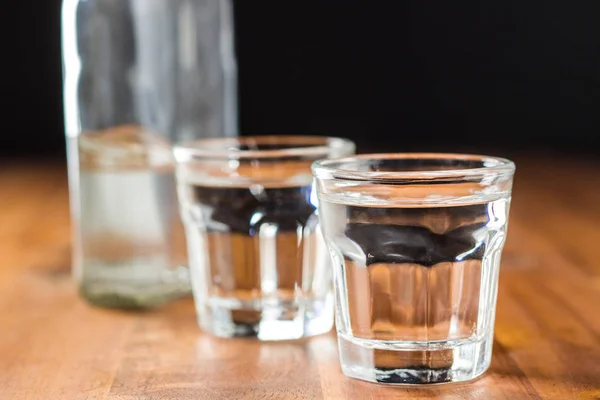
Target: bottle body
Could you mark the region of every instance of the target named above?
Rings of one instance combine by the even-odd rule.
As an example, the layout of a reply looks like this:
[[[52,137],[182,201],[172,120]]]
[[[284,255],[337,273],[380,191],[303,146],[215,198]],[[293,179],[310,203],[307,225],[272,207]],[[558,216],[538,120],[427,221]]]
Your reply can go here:
[[[83,296],[94,304],[113,307],[142,308],[159,305],[190,292],[183,230],[179,216],[174,179],[174,164],[171,148],[172,144],[201,138],[231,136],[237,133],[236,108],[236,68],[233,47],[233,25],[229,0],[64,0],[62,14],[64,73],[64,99],[73,228],[74,273]]]

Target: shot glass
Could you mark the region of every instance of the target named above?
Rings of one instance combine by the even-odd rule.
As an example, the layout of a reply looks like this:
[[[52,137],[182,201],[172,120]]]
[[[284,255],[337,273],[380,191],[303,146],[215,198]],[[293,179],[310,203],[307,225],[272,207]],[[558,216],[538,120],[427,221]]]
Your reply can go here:
[[[313,164],[322,230],[333,261],[334,275],[336,322],[342,371],[347,376],[373,382],[392,384],[428,384],[471,380],[481,374],[490,366],[500,258],[505,239],[515,165],[509,160],[485,156],[425,153],[421,154],[378,154],[319,161]]]
[[[331,157],[342,157],[354,154],[355,144],[345,139],[308,136],[258,136],[202,140],[175,147],[179,201],[186,234],[191,280],[199,324],[206,331],[220,337],[252,336],[262,340],[289,340],[328,332],[333,324],[333,306],[330,259],[320,231],[312,182],[311,164],[316,160]]]

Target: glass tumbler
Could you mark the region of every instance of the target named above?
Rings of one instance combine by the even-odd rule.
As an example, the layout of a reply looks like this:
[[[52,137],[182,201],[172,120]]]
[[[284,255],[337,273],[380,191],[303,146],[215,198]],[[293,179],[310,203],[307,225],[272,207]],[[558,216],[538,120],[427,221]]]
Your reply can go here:
[[[206,139],[174,147],[177,164],[177,181],[181,212],[186,234],[192,286],[200,326],[206,331],[221,337],[253,336],[263,340],[281,340],[294,339],[328,332],[333,324],[333,303],[331,286],[331,265],[320,231],[313,192],[311,166],[316,159],[347,156],[354,153],[354,144],[346,139],[302,136],[261,136],[237,138]]]
[[[412,384],[466,381],[483,373],[490,366],[500,258],[505,239],[515,164],[505,159],[483,156],[446,154],[374,154],[334,160],[317,161],[313,166],[319,203],[321,226],[333,261],[337,330],[342,371],[347,376],[373,382],[392,384]]]

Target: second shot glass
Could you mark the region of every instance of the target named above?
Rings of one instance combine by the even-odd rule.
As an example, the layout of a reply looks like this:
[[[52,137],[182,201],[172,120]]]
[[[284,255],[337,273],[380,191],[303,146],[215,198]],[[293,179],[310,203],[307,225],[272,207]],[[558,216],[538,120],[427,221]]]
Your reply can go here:
[[[306,136],[259,136],[224,139],[206,139],[175,147],[179,200],[186,233],[192,283],[199,324],[204,330],[221,337],[254,336],[261,340],[289,340],[328,332],[333,324],[330,260],[320,230],[312,184],[311,163],[319,159],[354,155],[355,145],[346,139]]]

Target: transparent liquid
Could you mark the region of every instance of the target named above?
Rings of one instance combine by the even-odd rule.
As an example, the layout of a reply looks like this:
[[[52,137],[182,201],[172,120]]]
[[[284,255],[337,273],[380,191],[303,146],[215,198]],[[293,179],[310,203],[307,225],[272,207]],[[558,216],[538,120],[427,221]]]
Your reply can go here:
[[[499,260],[504,239],[509,199],[449,206],[442,204],[425,208],[375,207],[356,204],[356,198],[347,204],[325,200],[321,201],[325,237],[332,249],[335,270],[337,323],[343,369],[347,375],[366,380],[389,383],[434,383],[469,379],[483,372],[491,360],[491,347]]]
[[[205,329],[221,336],[257,336],[262,339],[292,339],[327,332],[333,325],[330,265],[318,224],[315,208],[310,202],[311,186],[283,187],[208,187],[193,182],[182,186],[180,194],[182,198],[191,258],[192,279],[200,323]]]
[[[140,308],[156,306],[190,292],[183,226],[179,217],[174,174],[169,145],[158,138],[133,127],[121,127],[112,130],[84,135],[69,142],[70,155],[76,152],[77,157],[70,157],[70,162],[77,162],[79,169],[72,168],[71,183],[73,213],[76,220],[76,264],[81,293],[92,303],[111,307]]]

